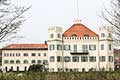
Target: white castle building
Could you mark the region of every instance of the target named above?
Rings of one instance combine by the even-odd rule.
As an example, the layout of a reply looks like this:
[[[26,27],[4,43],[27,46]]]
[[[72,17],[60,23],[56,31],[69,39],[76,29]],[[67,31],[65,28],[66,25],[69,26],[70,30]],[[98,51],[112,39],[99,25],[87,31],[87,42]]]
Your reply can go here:
[[[106,29],[100,29],[98,33],[99,34],[97,34],[88,28],[84,25],[79,23],[75,23],[68,29],[63,33],[63,31],[62,27],[49,27],[48,32],[48,39],[47,43],[43,44],[12,44],[2,48],[2,70],[5,71],[13,70],[14,71],[27,71],[30,65],[37,64],[44,64],[47,69],[51,72],[68,71],[88,71],[92,69],[95,70],[99,71],[99,70],[103,69],[107,71],[110,70],[114,70],[114,63],[113,44],[112,33]]]

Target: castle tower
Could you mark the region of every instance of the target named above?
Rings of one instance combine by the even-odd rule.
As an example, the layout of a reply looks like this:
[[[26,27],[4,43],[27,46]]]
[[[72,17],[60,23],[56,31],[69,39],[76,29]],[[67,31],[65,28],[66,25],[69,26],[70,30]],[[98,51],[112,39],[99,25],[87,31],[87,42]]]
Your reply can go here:
[[[108,71],[109,70],[111,69],[114,70],[114,58],[113,47],[113,43],[112,30],[110,28],[106,27],[107,28],[100,28],[99,31],[99,68],[102,69],[103,68]]]
[[[48,55],[49,69],[50,72],[56,72],[62,70],[62,51],[63,53],[62,48],[62,27],[49,27],[48,32]]]

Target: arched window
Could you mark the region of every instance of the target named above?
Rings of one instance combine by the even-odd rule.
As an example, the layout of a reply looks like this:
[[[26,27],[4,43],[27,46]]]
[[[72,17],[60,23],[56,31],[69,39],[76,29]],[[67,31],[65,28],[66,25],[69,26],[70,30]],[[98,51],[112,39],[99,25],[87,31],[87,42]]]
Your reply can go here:
[[[19,67],[17,65],[17,71],[19,71]]]

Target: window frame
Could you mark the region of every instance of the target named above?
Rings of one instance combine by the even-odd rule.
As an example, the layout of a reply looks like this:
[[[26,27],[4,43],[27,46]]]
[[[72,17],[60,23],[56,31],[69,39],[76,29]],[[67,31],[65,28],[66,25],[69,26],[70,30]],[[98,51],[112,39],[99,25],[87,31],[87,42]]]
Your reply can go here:
[[[64,57],[64,62],[71,62],[71,57],[67,56]]]
[[[49,45],[49,50],[55,50],[55,46],[56,45],[53,44]]]
[[[96,56],[89,56],[89,62],[96,62]]]
[[[50,56],[49,62],[50,61],[51,62],[55,62],[55,57],[54,56]]]
[[[64,45],[64,50],[68,51],[71,50],[71,45]]]
[[[81,56],[81,62],[88,62],[88,56]]]
[[[89,45],[89,50],[96,50],[96,45]]]
[[[78,56],[72,56],[72,62],[79,62],[80,61],[80,57]]]

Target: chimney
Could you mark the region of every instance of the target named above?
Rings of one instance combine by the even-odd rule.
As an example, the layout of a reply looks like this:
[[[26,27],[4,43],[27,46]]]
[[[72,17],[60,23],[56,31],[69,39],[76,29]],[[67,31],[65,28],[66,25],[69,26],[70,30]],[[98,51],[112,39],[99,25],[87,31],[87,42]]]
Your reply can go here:
[[[47,44],[47,41],[45,41],[45,44]]]

